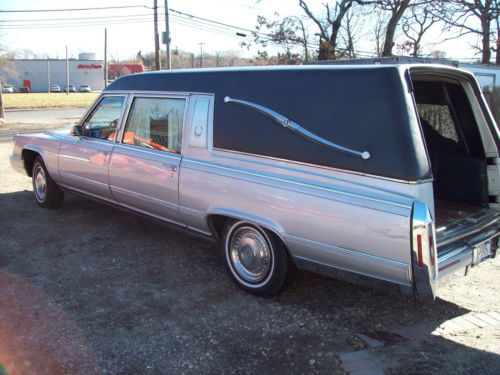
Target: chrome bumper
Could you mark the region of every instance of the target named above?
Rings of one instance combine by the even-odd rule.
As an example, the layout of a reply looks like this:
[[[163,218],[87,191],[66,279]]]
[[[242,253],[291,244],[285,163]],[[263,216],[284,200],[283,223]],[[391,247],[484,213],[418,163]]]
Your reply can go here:
[[[440,249],[438,243],[438,276],[441,278],[458,270],[469,266],[473,266],[489,258],[494,258],[497,254],[499,250],[499,243],[500,225],[498,217],[495,222],[484,230],[461,239],[459,241],[447,245]],[[481,259],[474,264],[474,250],[477,246],[490,241],[490,251],[489,255]]]

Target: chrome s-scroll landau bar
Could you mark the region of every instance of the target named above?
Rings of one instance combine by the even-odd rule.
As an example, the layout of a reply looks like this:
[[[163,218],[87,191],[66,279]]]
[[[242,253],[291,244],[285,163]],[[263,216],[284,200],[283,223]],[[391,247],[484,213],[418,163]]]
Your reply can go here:
[[[309,131],[298,124],[277,112],[260,105],[248,101],[236,99],[227,96],[223,98],[225,103],[233,102],[242,105],[247,106],[269,117],[285,128],[289,129],[301,136],[309,140],[326,146],[336,150],[352,154],[360,157],[366,160],[370,158],[370,153],[367,151],[358,151],[333,143]]]

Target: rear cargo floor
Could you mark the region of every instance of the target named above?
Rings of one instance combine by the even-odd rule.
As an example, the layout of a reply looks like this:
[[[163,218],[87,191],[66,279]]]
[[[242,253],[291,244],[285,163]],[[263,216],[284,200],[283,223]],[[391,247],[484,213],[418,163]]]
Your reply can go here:
[[[436,229],[443,227],[451,223],[461,219],[479,211],[483,209],[482,207],[457,202],[441,200],[435,200]]]

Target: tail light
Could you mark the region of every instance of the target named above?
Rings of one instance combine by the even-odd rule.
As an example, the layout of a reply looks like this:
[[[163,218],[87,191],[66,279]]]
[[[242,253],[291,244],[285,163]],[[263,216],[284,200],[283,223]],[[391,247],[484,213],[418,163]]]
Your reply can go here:
[[[412,219],[412,261],[413,265],[412,280],[418,297],[434,297],[435,286],[437,279],[437,254],[435,242],[435,234],[434,223],[429,210],[426,204],[421,202],[415,201],[413,206]]]

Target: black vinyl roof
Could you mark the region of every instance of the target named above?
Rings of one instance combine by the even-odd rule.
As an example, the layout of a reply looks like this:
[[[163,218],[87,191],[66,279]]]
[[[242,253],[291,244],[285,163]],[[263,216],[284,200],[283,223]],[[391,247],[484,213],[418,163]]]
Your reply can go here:
[[[213,147],[292,160],[407,181],[413,181],[431,178],[431,174],[414,106],[410,95],[412,87],[406,74],[407,67],[384,65],[380,66],[319,66],[279,67],[166,71],[136,74],[123,77],[110,84],[105,91],[154,91],[215,94]],[[314,143],[284,128],[269,118],[256,111],[244,106],[223,102],[225,96],[248,101],[264,106],[285,116],[310,131],[332,142],[354,149],[370,152],[371,157],[367,160]]]

